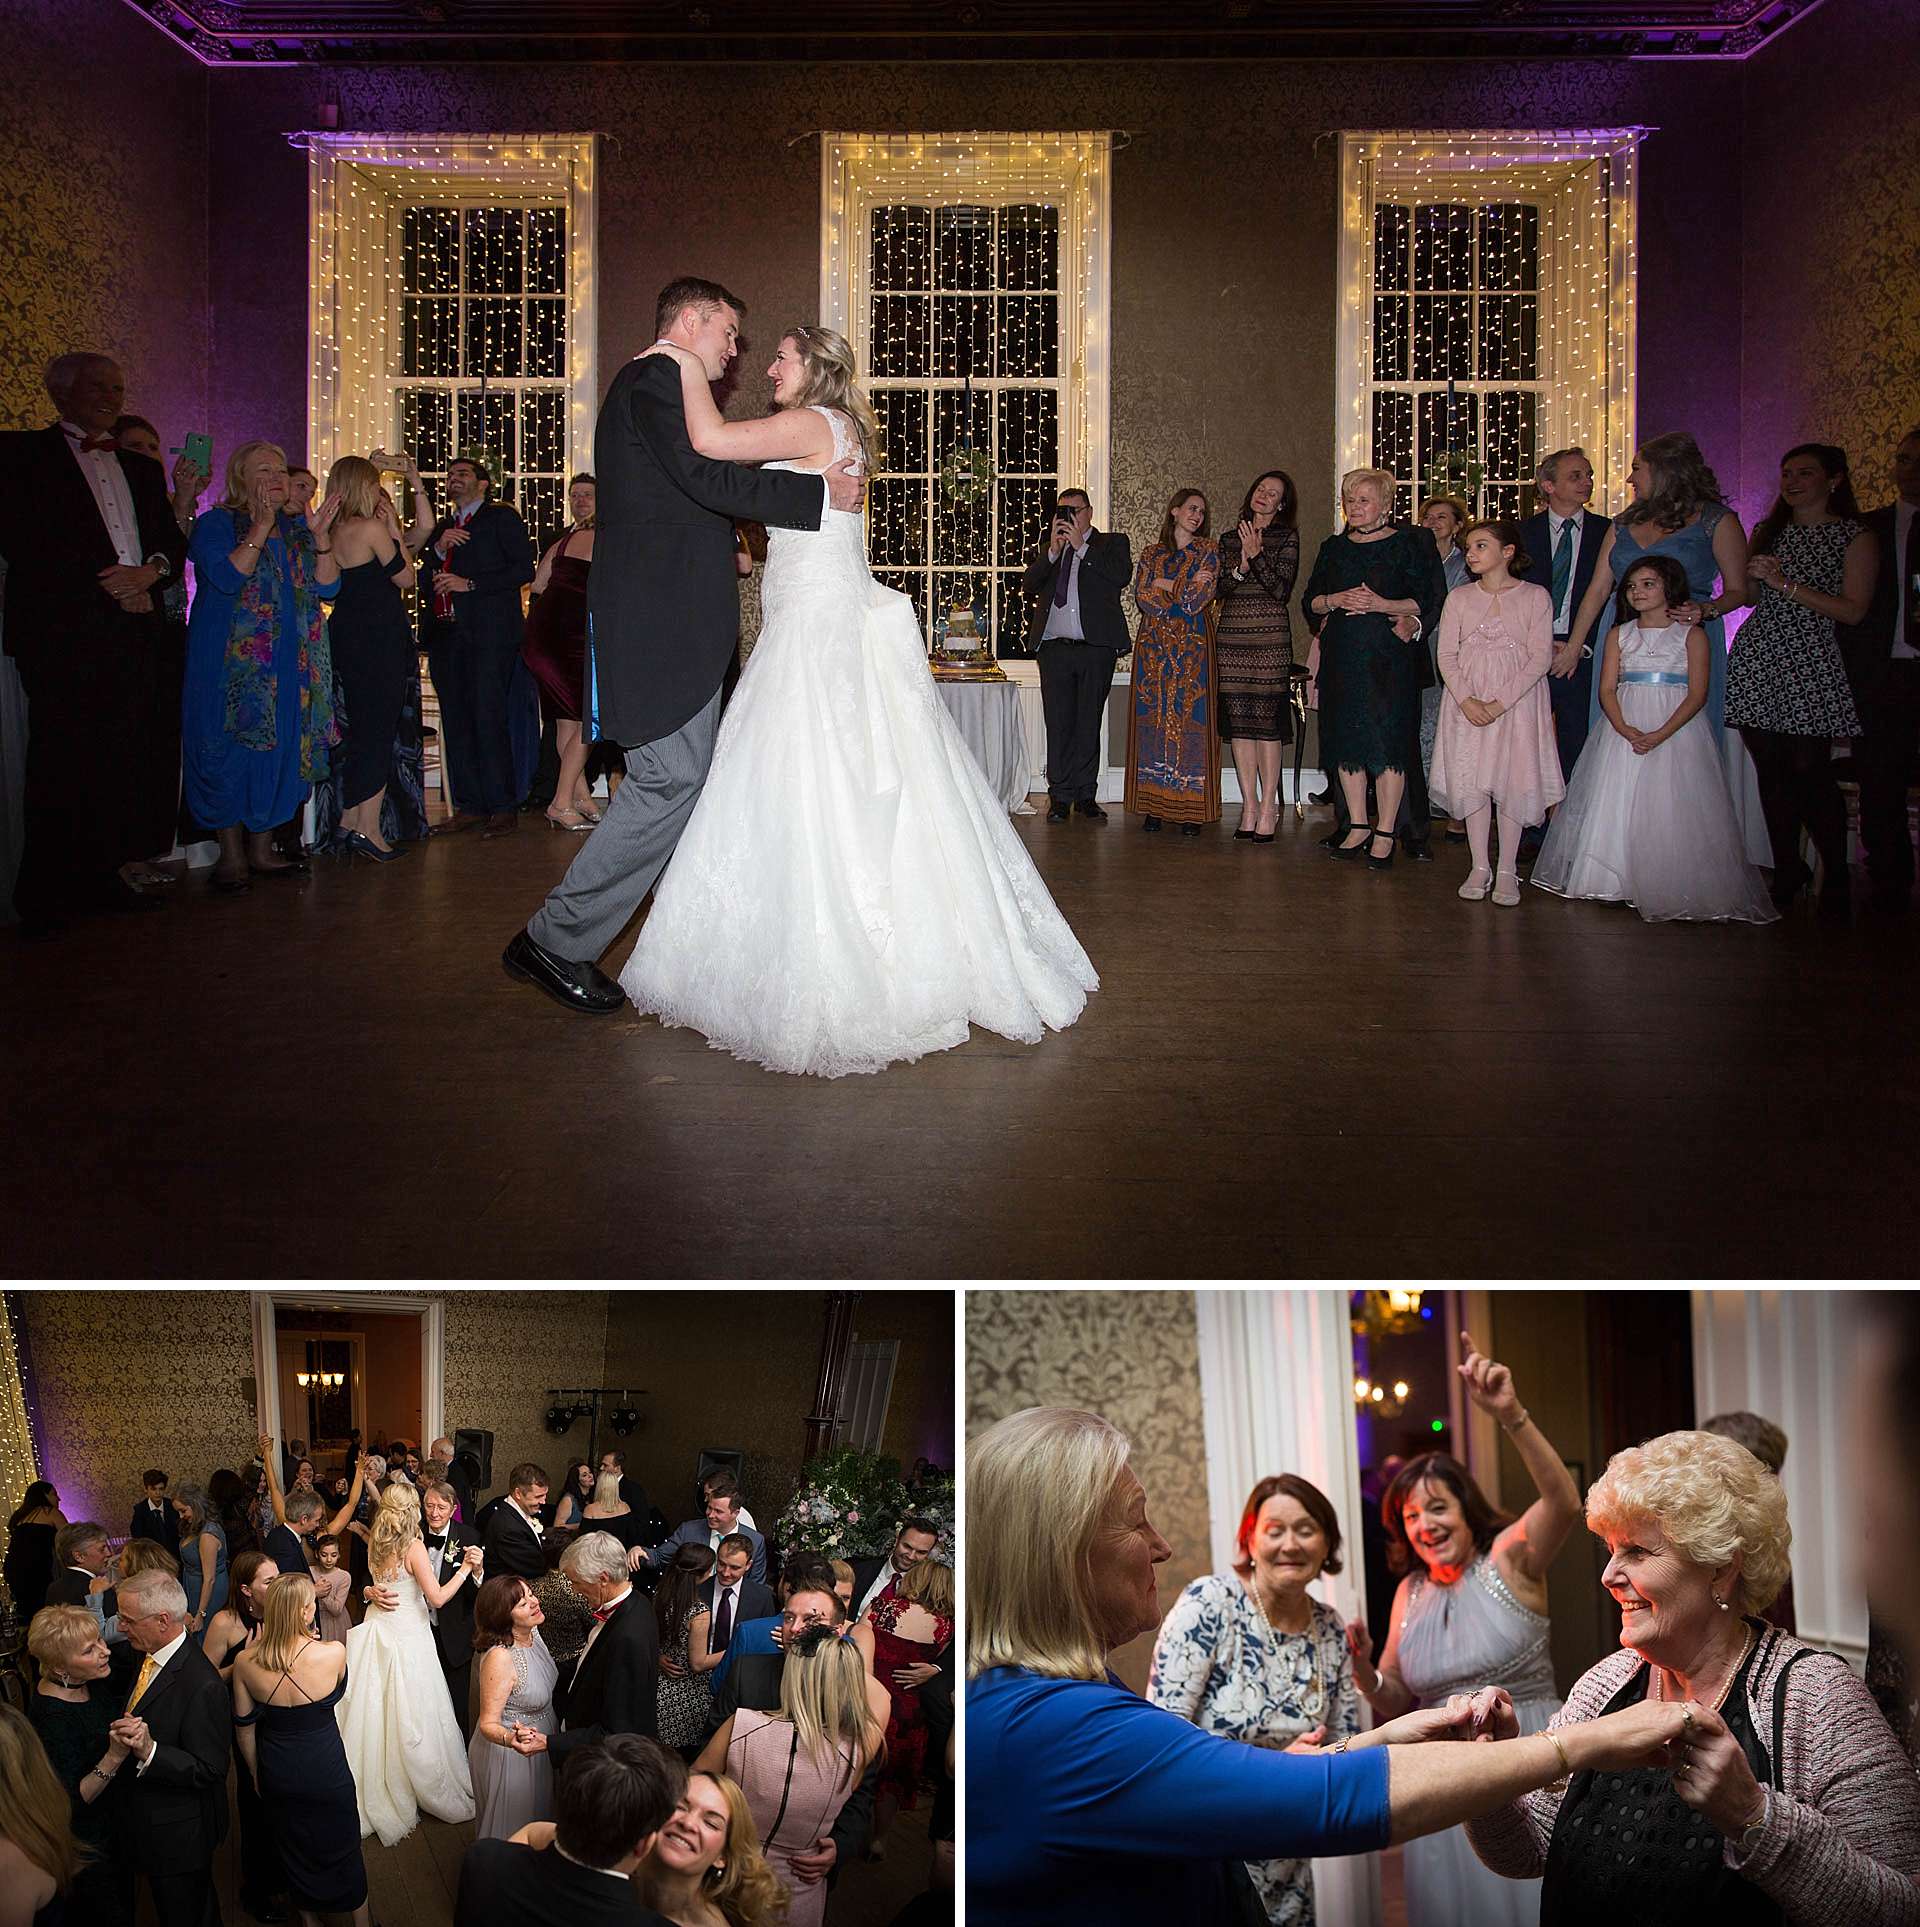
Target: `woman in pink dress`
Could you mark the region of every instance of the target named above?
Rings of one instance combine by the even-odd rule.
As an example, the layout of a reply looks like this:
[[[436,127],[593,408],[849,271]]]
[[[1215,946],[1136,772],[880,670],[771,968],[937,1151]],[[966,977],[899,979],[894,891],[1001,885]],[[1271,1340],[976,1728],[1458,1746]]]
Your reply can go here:
[[[1440,621],[1436,656],[1446,692],[1438,724],[1430,782],[1433,803],[1467,827],[1473,869],[1457,894],[1470,902],[1486,898],[1490,880],[1494,904],[1511,908],[1519,903],[1518,855],[1521,831],[1544,822],[1548,808],[1566,795],[1545,680],[1552,652],[1552,600],[1546,588],[1514,579],[1529,566],[1517,523],[1503,520],[1474,523],[1461,542],[1472,579],[1447,595]],[[1492,816],[1497,806],[1501,824],[1498,872],[1490,863]]]
[[[821,1927],[826,1909],[825,1864],[805,1864],[827,1844],[833,1824],[883,1742],[883,1731],[867,1699],[867,1669],[858,1649],[834,1628],[816,1627],[797,1635],[788,1645],[777,1714],[742,1708],[724,1722],[693,1765],[695,1773],[726,1774],[742,1787],[767,1860],[792,1897],[786,1927]]]
[[[875,1679],[884,1687],[891,1701],[885,1734],[886,1758],[875,1790],[874,1857],[878,1858],[894,1817],[902,1809],[912,1811],[920,1782],[925,1775],[929,1730],[921,1703],[921,1690],[950,1644],[954,1628],[955,1603],[952,1568],[926,1558],[888,1588],[854,1627],[852,1636]]]

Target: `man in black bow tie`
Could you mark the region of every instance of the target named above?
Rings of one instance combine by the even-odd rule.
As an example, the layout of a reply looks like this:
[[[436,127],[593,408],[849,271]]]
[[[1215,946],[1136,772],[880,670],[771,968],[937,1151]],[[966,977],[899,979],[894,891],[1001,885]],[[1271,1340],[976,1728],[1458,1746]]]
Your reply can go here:
[[[142,1474],[143,1500],[134,1508],[128,1536],[148,1539],[163,1545],[177,1560],[179,1545],[179,1521],[168,1497],[169,1476],[164,1470],[150,1469]]]
[[[462,1735],[470,1738],[469,1703],[474,1605],[480,1579],[460,1587],[444,1605],[430,1611],[441,1665]],[[467,1545],[453,1519],[458,1497],[449,1482],[428,1484],[421,1496],[424,1527],[422,1538],[436,1580],[443,1583],[460,1565]]]

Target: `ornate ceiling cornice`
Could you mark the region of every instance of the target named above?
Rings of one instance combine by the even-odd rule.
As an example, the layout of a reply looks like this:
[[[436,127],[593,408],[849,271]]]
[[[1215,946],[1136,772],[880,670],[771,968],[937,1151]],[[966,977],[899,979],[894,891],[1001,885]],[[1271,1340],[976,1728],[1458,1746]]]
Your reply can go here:
[[[1301,58],[1447,58],[1744,59],[1819,6],[1821,0],[1373,0],[1209,0],[1173,17],[1162,0],[816,0],[801,9],[786,0],[328,0],[126,0],[130,5],[209,66],[620,62],[817,61]]]

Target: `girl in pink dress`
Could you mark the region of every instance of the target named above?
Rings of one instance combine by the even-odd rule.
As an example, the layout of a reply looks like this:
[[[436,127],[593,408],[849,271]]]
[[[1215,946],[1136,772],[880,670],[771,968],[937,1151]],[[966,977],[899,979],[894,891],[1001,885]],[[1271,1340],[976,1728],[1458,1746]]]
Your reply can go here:
[[[1520,902],[1517,863],[1521,831],[1545,821],[1548,809],[1566,795],[1545,680],[1552,652],[1552,600],[1546,588],[1514,579],[1529,564],[1516,522],[1503,520],[1472,524],[1461,543],[1472,579],[1448,594],[1441,616],[1436,655],[1446,692],[1438,724],[1430,781],[1433,804],[1466,824],[1473,868],[1457,894],[1470,902],[1486,898],[1490,879],[1494,904],[1512,908]],[[1494,808],[1500,818],[1499,869],[1489,863]]]
[[[312,1576],[315,1589],[317,1621],[320,1639],[344,1644],[352,1623],[348,1601],[351,1582],[350,1570],[342,1563],[342,1547],[338,1538],[328,1535],[315,1540],[315,1556],[319,1563]]]

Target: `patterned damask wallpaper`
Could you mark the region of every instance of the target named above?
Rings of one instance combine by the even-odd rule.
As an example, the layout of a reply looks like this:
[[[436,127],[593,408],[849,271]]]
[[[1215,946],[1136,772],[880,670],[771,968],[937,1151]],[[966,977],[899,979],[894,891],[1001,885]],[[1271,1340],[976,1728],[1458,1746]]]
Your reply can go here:
[[[1801,440],[1831,441],[1848,449],[1860,503],[1870,507],[1893,499],[1892,452],[1900,436],[1920,422],[1920,168],[1915,165],[1916,112],[1913,77],[1920,68],[1920,9],[1909,0],[1829,0],[1813,21],[1824,43],[1822,59],[1809,62],[1792,35],[1743,66],[1747,132],[1744,181],[1746,430],[1741,469],[1741,503],[1750,525],[1777,495],[1779,456]]]
[[[1228,514],[1253,473],[1278,462],[1302,487],[1305,556],[1330,526],[1337,162],[1328,129],[1401,126],[1658,126],[1646,149],[1640,297],[1641,421],[1648,430],[1688,424],[1730,469],[1738,465],[1739,356],[1701,348],[1740,338],[1739,69],[1729,66],[1591,62],[1430,63],[1389,58],[1372,61],[1139,65],[647,66],[273,70],[211,76],[213,389],[217,439],[264,433],[299,443],[304,421],[305,162],[281,136],[317,122],[322,101],[337,100],[341,129],[388,131],[597,130],[609,135],[601,178],[600,381],[651,337],[653,294],[674,274],[699,271],[738,289],[751,305],[738,412],[765,406],[764,364],[779,329],[818,310],[819,174],[814,134],[823,129],[1105,128],[1128,131],[1114,167],[1114,524],[1149,540],[1172,487],[1196,483]]]
[[[207,339],[206,86],[204,71],[182,49],[114,0],[9,0],[0,10],[0,429],[36,427],[52,418],[40,375],[58,353],[95,348],[123,361],[129,408],[152,418],[169,448],[205,424]]]
[[[1125,1292],[975,1291],[965,1300],[967,1433],[970,1437],[1010,1413],[1037,1404],[1067,1404],[1098,1412],[1122,1428],[1132,1441],[1132,1464],[1147,1493],[1150,1518],[1172,1547],[1174,1557],[1158,1571],[1158,1597],[1165,1610],[1189,1582],[1209,1569],[1209,1517],[1197,1335],[1192,1294],[1178,1291]],[[1154,1640],[1148,1634],[1119,1650],[1112,1662],[1117,1675],[1144,1690]]]

